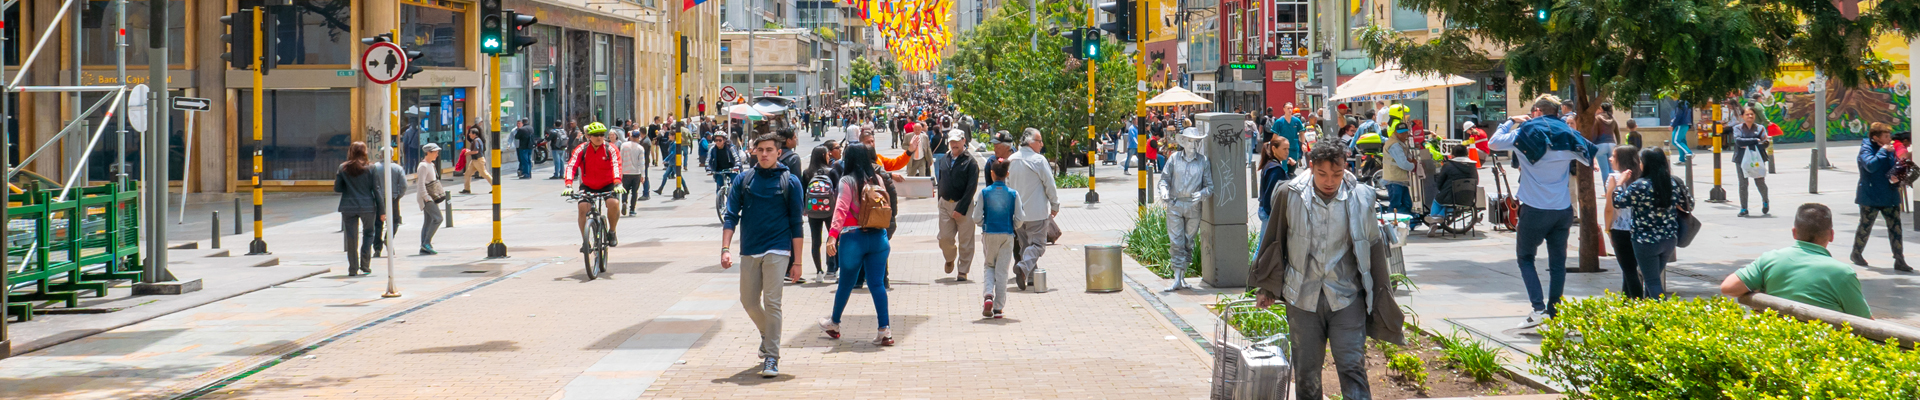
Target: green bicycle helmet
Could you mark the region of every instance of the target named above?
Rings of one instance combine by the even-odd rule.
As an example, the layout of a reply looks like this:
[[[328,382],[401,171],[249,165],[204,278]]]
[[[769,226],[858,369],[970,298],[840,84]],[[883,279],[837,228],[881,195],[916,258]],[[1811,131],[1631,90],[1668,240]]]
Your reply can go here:
[[[607,130],[606,126],[599,122],[593,122],[586,125],[583,129],[586,135],[604,135]]]

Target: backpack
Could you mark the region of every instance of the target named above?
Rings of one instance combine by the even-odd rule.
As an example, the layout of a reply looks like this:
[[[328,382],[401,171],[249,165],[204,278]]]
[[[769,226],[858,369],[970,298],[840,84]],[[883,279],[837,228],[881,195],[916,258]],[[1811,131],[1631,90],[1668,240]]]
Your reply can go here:
[[[817,172],[810,178],[806,188],[804,204],[806,208],[805,214],[808,218],[819,219],[832,218],[836,197],[835,185],[828,172],[824,170]]]
[[[734,195],[739,196],[746,196],[751,194],[747,191],[753,187],[754,178],[758,175],[756,171],[749,170],[744,172],[737,178],[739,181],[735,188],[737,190]],[[782,174],[779,180],[775,197],[784,199],[788,189],[788,184],[785,178],[788,174]],[[742,212],[744,213],[747,204],[752,204],[748,202],[740,206]]]
[[[878,182],[866,182],[859,185],[860,197],[859,195],[860,209],[857,216],[860,228],[890,229],[892,226],[893,208],[890,202],[886,186]]]

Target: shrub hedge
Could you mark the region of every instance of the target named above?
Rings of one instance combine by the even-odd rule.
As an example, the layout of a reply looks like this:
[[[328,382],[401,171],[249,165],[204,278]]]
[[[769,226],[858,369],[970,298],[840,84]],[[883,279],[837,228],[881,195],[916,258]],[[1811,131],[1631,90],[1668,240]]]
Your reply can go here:
[[[1565,386],[1573,398],[1621,399],[1867,399],[1912,400],[1920,397],[1920,353],[1902,350],[1894,344],[1875,343],[1819,322],[1801,322],[1771,311],[1753,312],[1727,297],[1658,300],[1630,300],[1616,294],[1562,302],[1560,316],[1549,321],[1540,332],[1545,338],[1539,355],[1531,357],[1535,372]]]

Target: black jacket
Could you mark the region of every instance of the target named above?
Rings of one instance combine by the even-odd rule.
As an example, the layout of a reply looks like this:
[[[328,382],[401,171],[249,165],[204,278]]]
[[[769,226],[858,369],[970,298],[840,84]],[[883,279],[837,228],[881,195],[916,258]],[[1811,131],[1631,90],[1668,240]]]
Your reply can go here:
[[[1438,189],[1437,198],[1444,204],[1473,204],[1475,193],[1470,191],[1459,194],[1453,192],[1455,184],[1468,188],[1477,186],[1478,175],[1474,163],[1460,159],[1450,159],[1442,166],[1436,180]]]
[[[979,181],[973,178],[980,169],[971,154],[963,153],[952,153],[949,162],[934,166],[939,170],[938,194],[941,199],[956,202],[955,210],[964,213],[969,212],[973,200],[978,189]]]
[[[518,149],[525,149],[532,150],[536,141],[534,130],[528,126],[519,126],[513,131],[512,138]]]
[[[739,160],[736,159],[733,145],[729,144],[725,147],[713,146],[709,154],[708,165],[709,170],[717,173],[722,172],[727,172],[736,166]]]

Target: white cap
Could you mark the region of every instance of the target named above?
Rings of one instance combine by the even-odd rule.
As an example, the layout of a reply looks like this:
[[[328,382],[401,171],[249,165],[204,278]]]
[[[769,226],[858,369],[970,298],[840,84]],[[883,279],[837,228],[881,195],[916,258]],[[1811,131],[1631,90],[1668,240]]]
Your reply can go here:
[[[441,150],[440,146],[434,143],[427,143],[422,146],[423,152],[436,152]]]
[[[948,132],[947,136],[946,141],[951,142],[960,141],[964,142],[967,138],[965,133],[958,129],[953,129]]]

